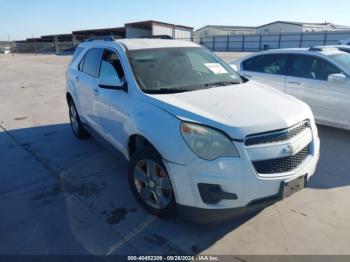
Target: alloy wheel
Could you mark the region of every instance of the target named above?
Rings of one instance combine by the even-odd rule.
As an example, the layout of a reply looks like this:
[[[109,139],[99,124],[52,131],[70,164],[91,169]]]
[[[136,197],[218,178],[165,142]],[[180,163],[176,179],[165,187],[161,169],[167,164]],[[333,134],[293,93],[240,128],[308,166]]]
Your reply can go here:
[[[166,208],[169,204],[173,193],[172,190],[170,179],[164,169],[158,164],[152,160],[146,159],[147,160],[142,160],[137,163],[133,173],[135,185],[138,193],[143,201],[150,206],[157,209],[162,209]]]

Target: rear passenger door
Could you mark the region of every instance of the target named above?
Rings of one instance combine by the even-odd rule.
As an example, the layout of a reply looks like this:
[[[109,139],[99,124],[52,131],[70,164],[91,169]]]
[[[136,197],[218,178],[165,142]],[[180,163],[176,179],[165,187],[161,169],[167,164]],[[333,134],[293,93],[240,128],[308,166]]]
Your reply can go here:
[[[288,58],[288,54],[265,54],[252,57],[242,62],[240,74],[245,77],[249,79],[255,80],[262,83],[266,84],[283,92],[285,91],[285,75],[287,67]]]
[[[317,56],[304,54],[306,55],[293,55],[291,58],[291,65],[286,82],[286,92],[306,102],[311,108],[318,122],[332,125],[344,125],[348,120],[347,111],[349,95],[348,97],[349,87],[343,84],[328,82],[328,76],[331,74],[343,73],[340,69],[325,59]]]
[[[80,107],[80,111],[79,113],[83,119],[83,121],[88,123],[90,126],[96,130],[98,129],[98,124],[97,117],[94,113],[93,108],[93,104],[96,99],[98,95],[98,79],[101,56],[104,49],[98,48],[89,49],[82,59],[78,67],[79,71],[79,75],[75,78],[76,84],[78,91],[78,99]]]

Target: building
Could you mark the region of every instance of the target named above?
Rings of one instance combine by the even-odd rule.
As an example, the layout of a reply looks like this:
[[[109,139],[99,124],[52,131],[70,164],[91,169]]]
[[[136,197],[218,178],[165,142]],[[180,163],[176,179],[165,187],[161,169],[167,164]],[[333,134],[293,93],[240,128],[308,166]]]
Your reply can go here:
[[[90,38],[99,38],[109,36],[117,39],[120,38],[135,38],[159,36],[168,36],[173,38],[190,40],[192,39],[193,27],[178,25],[151,20],[129,23],[128,23],[123,27],[119,27],[96,29],[92,29],[73,31],[72,33],[68,34],[46,35],[39,38],[30,38],[23,41],[16,41],[16,52],[49,52],[59,54],[71,53],[75,48],[75,46],[81,42]]]
[[[197,37],[213,36],[226,35],[233,35],[250,34],[254,34],[256,33],[256,29],[255,27],[243,26],[233,26],[213,25],[208,25],[196,30],[193,35]]]
[[[89,38],[99,37],[110,36],[114,38],[125,38],[126,32],[125,27],[114,27],[114,28],[94,29],[83,30],[75,31],[72,32],[74,42],[78,42],[77,43]]]
[[[267,34],[272,33],[291,32],[296,33],[305,32],[312,32],[333,31],[341,31],[350,30],[349,26],[336,25],[332,23],[325,22],[323,23],[310,23],[294,22],[280,21],[276,21],[271,23],[259,26],[256,29],[257,34]]]
[[[182,39],[186,39],[190,40],[192,38],[193,28],[191,27],[160,22],[161,21],[147,20],[149,21],[134,22],[125,24],[126,38],[134,38],[147,37],[163,35],[169,36],[173,38]]]

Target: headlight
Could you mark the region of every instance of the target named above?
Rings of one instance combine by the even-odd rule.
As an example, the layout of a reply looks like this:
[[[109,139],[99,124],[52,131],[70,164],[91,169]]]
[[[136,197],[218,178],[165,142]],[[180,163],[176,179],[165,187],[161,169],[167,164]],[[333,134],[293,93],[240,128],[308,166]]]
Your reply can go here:
[[[206,160],[212,160],[216,159],[220,157],[239,157],[239,154],[234,145],[225,134],[212,128],[206,127],[198,124],[188,123],[181,123],[181,132],[184,139],[186,143],[195,154],[202,158]]]

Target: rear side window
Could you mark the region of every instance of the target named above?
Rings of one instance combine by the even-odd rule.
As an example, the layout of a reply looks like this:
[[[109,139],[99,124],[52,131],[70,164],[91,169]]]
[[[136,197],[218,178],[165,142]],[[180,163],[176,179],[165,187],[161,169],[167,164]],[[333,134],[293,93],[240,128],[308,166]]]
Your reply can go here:
[[[71,64],[73,63],[83,50],[83,49],[82,47],[78,47],[76,48],[70,63]]]
[[[100,63],[102,52],[103,50],[99,48],[95,48],[88,50],[88,51],[84,57],[82,62],[83,62],[82,66],[79,66],[83,72],[87,74],[96,78],[98,78],[99,73]]]
[[[273,54],[269,55],[262,55],[251,58],[243,62],[243,69],[247,71],[250,71],[270,74],[283,75],[286,73],[288,55],[284,54]]]
[[[292,76],[317,80],[327,80],[330,74],[341,73],[340,70],[333,65],[323,59],[317,57],[304,55],[294,55],[290,73]]]

